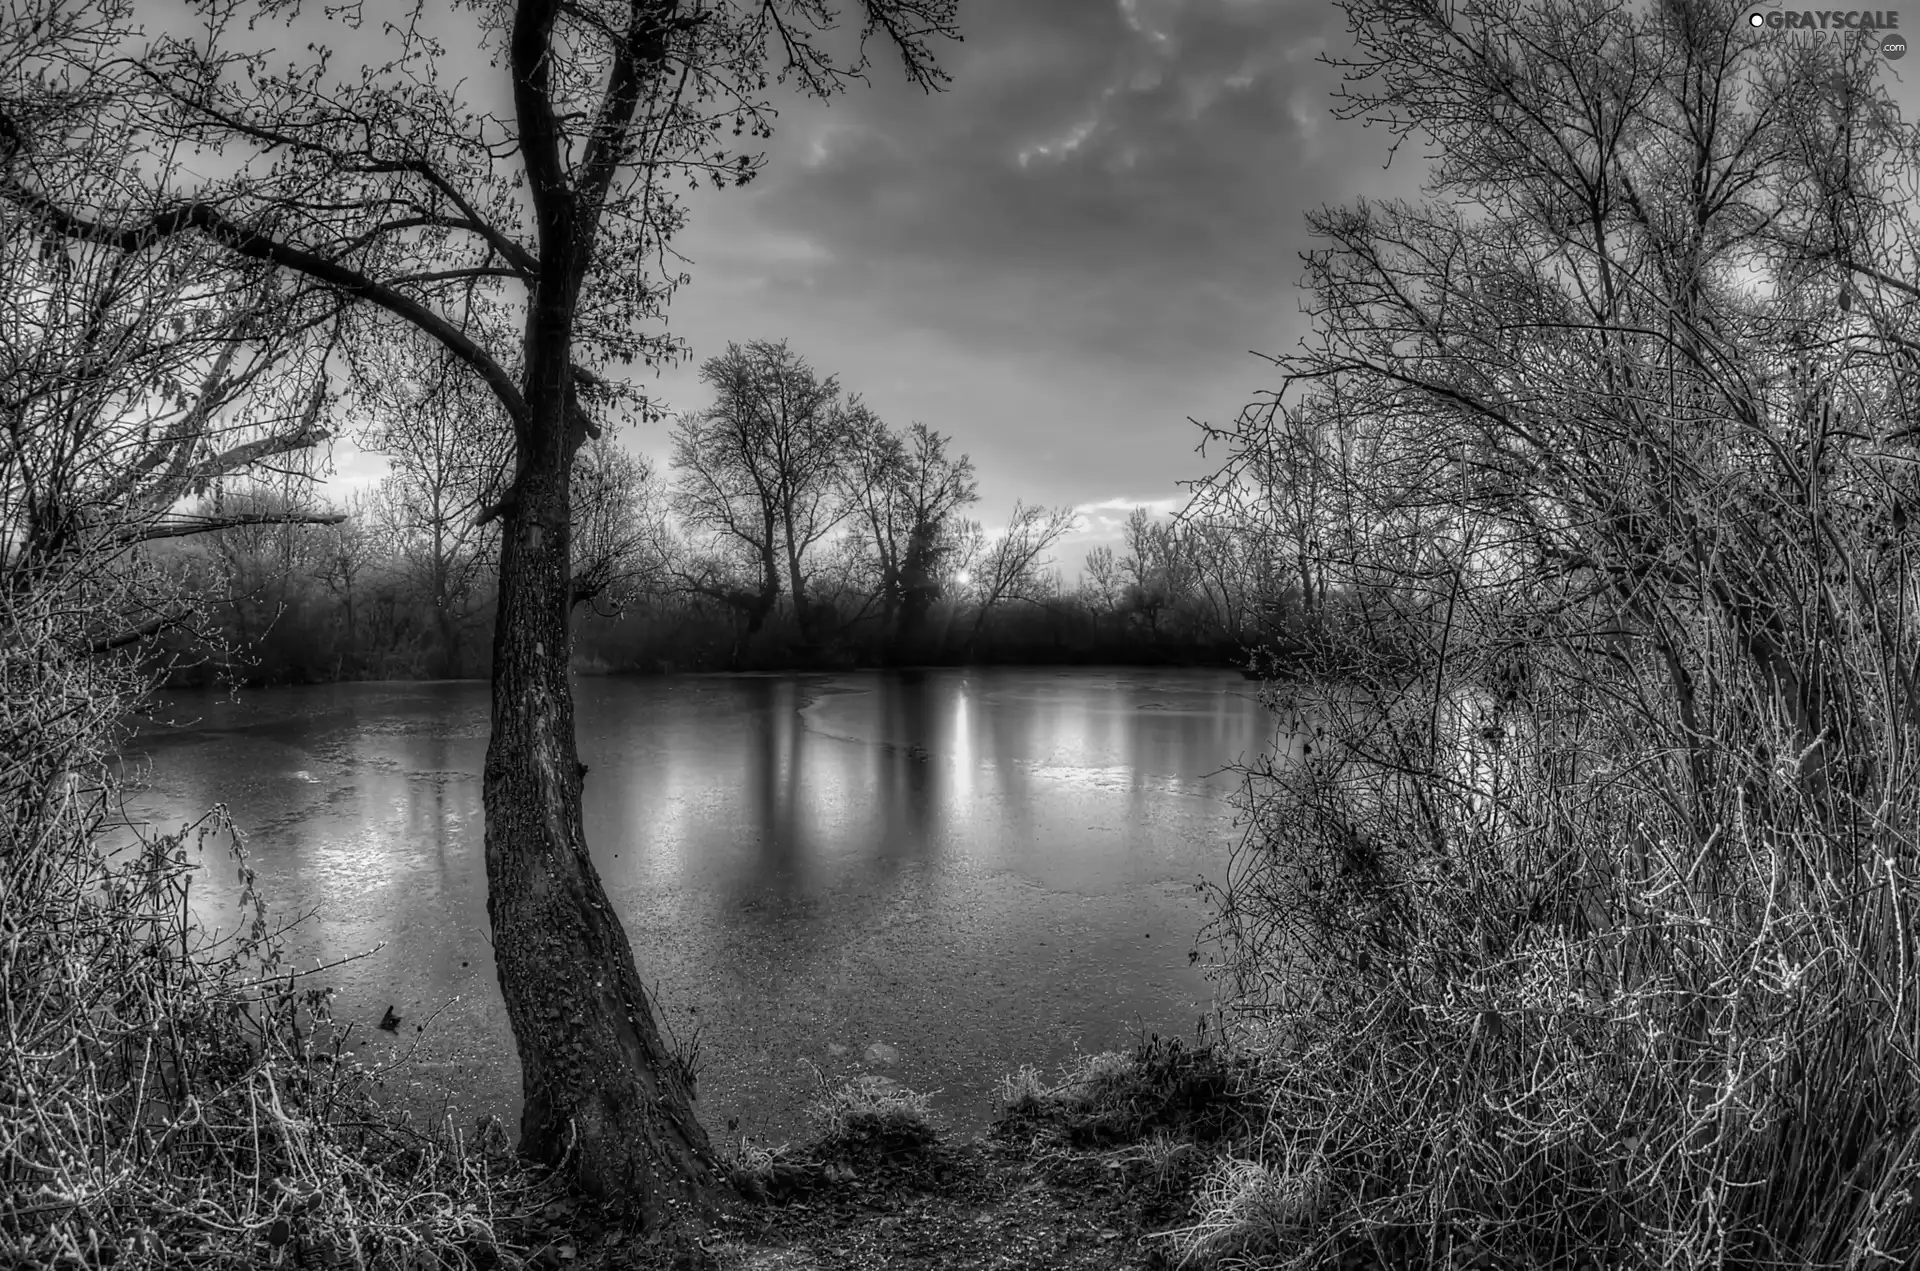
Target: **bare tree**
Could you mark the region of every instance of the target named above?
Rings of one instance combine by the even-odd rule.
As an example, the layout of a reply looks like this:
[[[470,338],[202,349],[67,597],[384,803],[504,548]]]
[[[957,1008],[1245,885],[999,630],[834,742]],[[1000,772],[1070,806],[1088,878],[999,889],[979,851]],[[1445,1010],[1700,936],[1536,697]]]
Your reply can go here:
[[[1311,215],[1312,339],[1280,362],[1291,427],[1318,421],[1338,538],[1318,556],[1389,654],[1314,673],[1285,690],[1315,727],[1298,761],[1256,774],[1257,828],[1225,906],[1248,954],[1234,966],[1314,1038],[1289,1053],[1339,1056],[1302,1074],[1332,1159],[1368,1160],[1366,1194],[1334,1199],[1309,1258],[1369,1237],[1443,1188],[1495,1233],[1483,1256],[1524,1261],[1548,1247],[1609,1247],[1631,1232],[1637,1257],[1671,1264],[1846,1266],[1868,1245],[1895,1264],[1920,1256],[1920,1220],[1855,1199],[1904,1187],[1919,1088],[1912,966],[1920,646],[1909,512],[1919,494],[1912,353],[1920,348],[1920,228],[1908,192],[1920,168],[1910,132],[1875,79],[1883,58],[1846,37],[1818,43],[1781,40],[1734,2],[1345,0],[1358,52],[1345,62],[1346,113],[1421,138],[1436,159],[1422,203],[1357,203]],[[1254,481],[1269,509],[1295,497],[1272,464]],[[1243,421],[1239,443],[1271,448],[1270,416]],[[1594,1184],[1577,1210],[1530,1199]],[[1472,1123],[1486,1156],[1456,1152],[1456,1127]]]
[[[745,639],[757,632],[772,611],[781,589],[778,506],[774,477],[758,467],[759,455],[745,432],[729,432],[723,422],[705,417],[681,420],[673,432],[675,481],[670,497],[674,510],[689,527],[708,536],[712,550],[698,554],[678,575],[682,588],[727,603],[743,615]]]
[[[442,347],[404,339],[353,350],[360,445],[390,462],[382,510],[396,519],[390,541],[432,608],[438,640],[433,656],[438,675],[460,674],[463,650],[491,592],[492,561],[497,554],[497,524],[479,513],[499,497],[511,462],[511,434],[495,396]]]
[[[356,588],[379,559],[379,543],[368,522],[371,515],[371,501],[365,491],[351,494],[337,509],[342,521],[321,531],[314,547],[315,575],[340,602],[345,642],[350,649],[357,639]]]
[[[1110,616],[1117,611],[1123,592],[1124,586],[1118,561],[1111,547],[1103,545],[1089,551],[1084,561],[1080,591],[1084,603],[1097,615]]]
[[[1119,559],[1117,569],[1127,580],[1122,594],[1126,611],[1146,619],[1150,639],[1159,640],[1161,616],[1187,599],[1191,593],[1194,571],[1178,523],[1155,520],[1144,506],[1132,509],[1122,531],[1127,553]]]
[[[586,850],[568,671],[573,455],[596,427],[582,401],[612,390],[594,366],[670,356],[675,346],[649,329],[679,276],[649,272],[681,218],[667,178],[691,174],[744,180],[755,161],[727,149],[725,135],[767,132],[764,93],[771,68],[824,95],[866,68],[835,64],[815,37],[832,16],[812,2],[707,3],[702,0],[519,0],[429,14],[423,7],[384,28],[391,61],[334,75],[320,39],[310,60],[289,65],[256,42],[251,18],[281,16],[284,4],[217,4],[135,48],[123,8],[93,5],[104,34],[68,41],[59,73],[34,82],[82,85],[100,105],[100,124],[154,154],[217,149],[223,161],[199,175],[135,167],[120,176],[144,187],[154,210],[136,215],[46,180],[64,143],[19,99],[0,104],[0,197],[59,236],[139,255],[168,240],[195,239],[319,285],[344,302],[351,340],[388,339],[396,326],[439,345],[491,391],[514,441],[511,475],[488,517],[501,519],[498,611],[493,652],[493,724],[484,777],[489,913],[503,997],[520,1052],[525,1089],[521,1147],[536,1160],[568,1162],[582,1184],[661,1226],[677,1226],[705,1204],[713,1174],[709,1141],[693,1115],[691,1091],[663,1042],[629,946]],[[865,0],[863,28],[900,50],[910,80],[930,89],[940,80],[928,43],[953,32],[952,0]],[[490,51],[510,118],[462,96],[471,81],[441,60],[444,48]],[[488,307],[512,317],[516,337],[492,343]],[[356,23],[358,6],[315,16]]]
[[[585,444],[579,456],[574,489],[574,604],[588,603],[603,616],[618,613],[638,596],[659,594],[665,589],[671,547],[664,496],[650,463],[621,449],[607,432]]]
[[[326,373],[336,307],[330,298],[282,282],[201,242],[171,242],[137,256],[61,236],[34,210],[0,200],[0,587],[16,593],[68,584],[119,588],[119,608],[85,642],[102,650],[139,643],[188,618],[186,602],[139,562],[139,546],[251,523],[325,522],[333,518],[286,500],[275,506],[221,506],[214,494],[229,479],[281,470],[293,485],[304,479],[304,455],[332,435]],[[73,138],[47,177],[68,195],[99,198],[125,214],[145,206],[100,177],[135,157],[124,142],[91,134],[84,103],[42,113],[40,126]]]
[[[969,649],[977,642],[994,608],[1010,601],[1039,602],[1047,592],[1047,581],[1042,572],[1050,562],[1047,553],[1073,527],[1077,516],[1069,506],[1050,509],[1017,501],[1006,530],[984,545],[971,569],[976,609],[975,621],[968,639]]]
[[[882,622],[897,643],[906,640],[921,627],[931,606],[943,595],[943,576],[960,545],[957,538],[959,511],[978,500],[972,460],[967,455],[949,456],[950,439],[916,421],[902,437],[870,411],[858,407],[850,413],[851,436],[843,476],[843,496],[855,523],[854,533],[860,550],[870,558],[875,588],[881,602]]]
[[[782,571],[803,639],[815,629],[807,586],[812,551],[845,517],[837,494],[849,439],[849,410],[834,376],[823,379],[784,343],[733,344],[703,365],[702,378],[716,393],[716,402],[695,420],[683,420],[674,433],[675,467],[682,474],[674,494],[676,511],[689,523],[739,545],[758,566],[760,586],[749,602],[762,617],[778,594]]]
[[[1375,583],[1385,583],[1390,542],[1416,554],[1432,539],[1419,499],[1384,502],[1381,495],[1394,484],[1383,478],[1391,455],[1379,448],[1377,435],[1350,411],[1337,382],[1327,380],[1303,400],[1289,405],[1273,393],[1246,407],[1229,429],[1204,427],[1207,443],[1227,441],[1229,452],[1221,469],[1195,486],[1193,497],[1177,518],[1185,530],[1198,588],[1235,626],[1254,616],[1269,630],[1290,629],[1294,637],[1324,638],[1318,624],[1328,603],[1329,572],[1346,579],[1365,573]],[[1341,599],[1365,607],[1379,603],[1384,593],[1376,588],[1347,591]]]

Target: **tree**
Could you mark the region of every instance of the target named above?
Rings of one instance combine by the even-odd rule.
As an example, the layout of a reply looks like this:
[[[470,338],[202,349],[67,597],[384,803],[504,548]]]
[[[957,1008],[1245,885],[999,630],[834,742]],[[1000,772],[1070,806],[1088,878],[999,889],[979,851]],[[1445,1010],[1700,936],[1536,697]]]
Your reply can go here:
[[[716,403],[695,419],[681,421],[674,432],[675,468],[682,474],[674,493],[675,508],[686,521],[745,551],[758,569],[759,589],[745,598],[755,616],[764,617],[779,592],[783,569],[802,638],[812,635],[814,624],[808,593],[809,553],[845,516],[836,496],[848,447],[851,416],[835,377],[823,379],[785,344],[760,341],[730,347],[702,365],[702,380],[715,390]],[[723,598],[738,601],[738,591],[727,591]]]
[[[316,576],[341,603],[344,642],[348,649],[355,649],[358,629],[355,606],[356,586],[376,563],[378,543],[367,522],[371,512],[371,501],[364,492],[349,496],[341,510],[342,522],[323,530],[314,549]]]
[[[1249,526],[1242,508],[1228,510],[1207,490],[1200,491],[1180,513],[1181,534],[1193,573],[1193,587],[1217,631],[1231,641],[1247,641],[1259,627],[1258,616],[1276,606],[1282,587],[1274,560],[1273,540]],[[1107,568],[1113,576],[1106,594],[1117,599],[1119,592],[1118,569],[1109,552]]]
[[[417,588],[429,601],[438,638],[433,654],[437,675],[460,675],[463,647],[487,593],[497,524],[478,514],[501,494],[513,450],[510,432],[494,395],[445,349],[408,342],[351,350],[362,448],[387,456],[390,468],[379,510],[395,519],[390,536]]]
[[[1337,382],[1328,381],[1303,402],[1289,406],[1279,394],[1269,394],[1244,408],[1231,428],[1204,427],[1205,442],[1227,441],[1229,453],[1221,469],[1195,486],[1193,499],[1180,515],[1199,589],[1236,630],[1253,613],[1263,612],[1276,624],[1313,626],[1326,604],[1329,563],[1340,562],[1349,570],[1362,557],[1379,563],[1379,545],[1391,534],[1407,532],[1396,513],[1369,500],[1385,486],[1372,466],[1380,457],[1355,448],[1369,444],[1347,412]]]
[[[1194,574],[1177,524],[1155,520],[1144,506],[1132,509],[1122,531],[1127,552],[1118,562],[1118,571],[1128,579],[1123,594],[1126,611],[1145,617],[1151,640],[1159,640],[1161,614],[1183,602],[1189,594]]]
[[[135,50],[125,7],[98,2],[100,36],[66,56],[63,73],[99,100],[104,125],[160,154],[209,147],[224,157],[208,175],[131,169],[122,179],[146,184],[153,211],[133,216],[44,181],[61,143],[13,96],[0,109],[0,196],[59,236],[139,255],[166,241],[193,238],[325,288],[344,303],[350,341],[413,339],[440,346],[490,389],[514,438],[511,474],[487,518],[501,521],[490,740],[483,778],[489,915],[501,989],[524,1071],[523,1152],[543,1162],[569,1161],[579,1183],[657,1225],[678,1226],[707,1200],[712,1154],[586,847],[568,670],[573,458],[595,427],[586,406],[619,391],[596,367],[671,355],[671,341],[647,330],[679,278],[648,273],[681,218],[667,180],[678,173],[744,179],[754,160],[728,152],[725,133],[765,135],[769,61],[807,91],[827,95],[867,66],[836,64],[815,38],[832,14],[807,0],[736,4],[681,0],[503,0],[445,17],[473,27],[453,33],[422,8],[384,29],[391,60],[334,78],[321,42],[311,60],[289,66],[247,41],[250,16],[276,18],[285,5],[207,5],[191,22]],[[954,33],[952,0],[865,0],[863,35],[884,34],[915,84],[937,86],[930,42]],[[440,49],[482,46],[494,55],[509,119],[462,97],[467,79],[441,63]],[[488,306],[513,317],[517,338],[486,343]],[[328,11],[328,20],[357,22],[359,8]]]
[[[1077,516],[1070,507],[1050,509],[1017,501],[1006,530],[982,548],[971,568],[976,605],[976,619],[968,640],[969,649],[977,642],[994,608],[1008,601],[1039,602],[1048,586],[1041,572],[1047,562],[1046,552],[1073,528]]]
[[[607,432],[585,444],[579,456],[574,489],[574,604],[588,604],[605,617],[622,611],[635,597],[660,593],[669,569],[670,534],[665,517],[664,498],[651,464],[619,448]]]
[[[1109,616],[1116,612],[1122,595],[1123,584],[1119,564],[1111,547],[1103,545],[1090,550],[1085,559],[1080,590],[1084,602],[1096,615]]]
[[[862,408],[851,411],[851,435],[843,478],[843,497],[854,522],[858,549],[870,558],[884,626],[898,646],[917,632],[944,589],[943,575],[958,549],[958,511],[978,500],[971,457],[947,455],[950,439],[916,421],[902,437],[871,412]]]
[[[331,436],[325,367],[334,306],[308,289],[286,287],[257,268],[233,268],[206,245],[179,241],[138,257],[52,234],[43,216],[0,201],[0,559],[0,588],[16,596],[82,586],[95,594],[82,609],[105,624],[85,638],[98,652],[142,643],[189,619],[189,605],[163,583],[142,554],[143,546],[247,524],[326,523],[337,518],[292,505],[222,507],[216,497],[224,482],[288,464]],[[125,146],[87,134],[86,111],[70,103],[68,112],[45,112],[39,126],[75,138],[46,178],[71,195],[96,197],[123,211],[140,206],[99,182],[98,173],[128,159]]]

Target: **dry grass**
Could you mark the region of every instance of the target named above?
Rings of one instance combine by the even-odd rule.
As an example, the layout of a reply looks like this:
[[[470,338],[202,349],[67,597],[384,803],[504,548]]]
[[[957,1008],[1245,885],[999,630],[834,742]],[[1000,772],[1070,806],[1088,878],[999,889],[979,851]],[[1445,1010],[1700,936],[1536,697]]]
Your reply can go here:
[[[1195,1203],[1200,1215],[1195,1223],[1167,1234],[1179,1266],[1236,1264],[1272,1258],[1308,1237],[1329,1203],[1329,1189],[1325,1169],[1315,1161],[1296,1171],[1231,1156],[1216,1163],[1200,1186]]]
[[[118,805],[103,753],[141,684],[126,667],[101,660],[73,661],[16,620],[0,653],[0,733],[31,743],[11,749],[0,777],[0,1136],[0,1263],[25,1267],[252,1267],[293,1264],[405,1268],[519,1265],[501,1234],[547,1198],[516,1166],[496,1125],[472,1143],[449,1126],[419,1128],[379,1107],[369,1073],[345,1054],[327,1015],[327,993],[281,967],[279,942],[232,830],[219,811],[173,835],[130,834],[110,824]],[[220,939],[195,926],[187,897],[196,866],[221,864],[225,848],[243,886],[247,925]]]
[[[818,1155],[879,1153],[888,1155],[909,1154],[923,1149],[938,1139],[938,1128],[930,1106],[930,1096],[907,1088],[885,1077],[862,1076],[821,1092],[809,1106],[808,1113],[817,1130],[813,1150]]]
[[[0,954],[9,1007],[0,1056],[9,1115],[0,1120],[0,1176],[9,1199],[0,1208],[0,1252],[26,1264],[252,1266],[289,1256],[371,1267],[496,1265],[507,1260],[496,1228],[537,1201],[534,1185],[517,1170],[498,1130],[472,1145],[450,1125],[423,1131],[377,1104],[369,1073],[341,1050],[326,1015],[326,993],[278,971],[261,906],[249,932],[213,944],[185,919],[189,856],[183,834],[150,839],[123,859],[69,850],[28,877],[22,856],[8,855],[3,905],[10,929],[37,932]]]
[[[1208,1140],[1223,1138],[1242,1125],[1242,1097],[1247,1086],[1246,1063],[1231,1056],[1223,1044],[1204,1038],[1191,1046],[1177,1038],[1143,1037],[1132,1050],[1077,1055],[1063,1067],[1058,1081],[1049,1084],[1031,1064],[1000,1078],[998,1094],[1004,1124],[1013,1129],[1027,1122],[1043,1122],[1058,1129],[1070,1144],[1082,1146],[1150,1141],[1157,1135],[1169,1138],[1185,1135]]]
[[[1004,1116],[1029,1117],[1038,1113],[1052,1089],[1034,1065],[1024,1064],[1012,1074],[1002,1074],[997,1084],[996,1097]]]

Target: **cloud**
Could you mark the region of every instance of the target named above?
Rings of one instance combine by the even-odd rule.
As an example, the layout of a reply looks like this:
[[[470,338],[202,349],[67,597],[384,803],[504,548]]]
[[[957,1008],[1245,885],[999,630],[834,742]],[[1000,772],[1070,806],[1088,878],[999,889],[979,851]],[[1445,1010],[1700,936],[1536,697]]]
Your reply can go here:
[[[1193,0],[1189,3],[1043,4],[1000,2],[975,5],[968,41],[952,60],[955,88],[929,99],[889,85],[797,113],[790,145],[805,161],[773,166],[753,194],[753,210],[818,246],[818,258],[768,272],[773,292],[884,295],[895,313],[973,349],[997,354],[1075,356],[1176,368],[1195,355],[1258,344],[1271,335],[1297,268],[1305,192],[1332,187],[1355,154],[1336,154],[1323,135],[1326,71],[1311,60],[1339,27],[1331,5]]]
[[[1188,501],[1185,495],[1138,499],[1118,497],[1075,505],[1073,509],[1076,519],[1075,534],[1104,538],[1118,536],[1134,509],[1144,508],[1155,518],[1169,517],[1183,509]]]
[[[927,97],[901,84],[881,58],[871,84],[824,103],[793,102],[783,110],[763,175],[743,189],[697,195],[680,246],[693,261],[693,285],[675,299],[672,323],[705,358],[732,340],[784,337],[898,425],[918,419],[953,435],[980,468],[984,520],[1001,520],[1015,497],[1051,504],[1093,502],[1112,489],[1175,492],[1179,479],[1203,475],[1188,417],[1228,418],[1273,378],[1249,351],[1286,352],[1304,331],[1297,291],[1306,209],[1382,190],[1383,138],[1327,117],[1337,73],[1313,60],[1347,45],[1343,11],[1321,0],[972,0],[961,10],[966,41],[944,52],[953,88]],[[706,400],[693,367],[662,380],[663,395],[677,407]],[[1396,165],[1385,190],[1407,192],[1409,165]]]

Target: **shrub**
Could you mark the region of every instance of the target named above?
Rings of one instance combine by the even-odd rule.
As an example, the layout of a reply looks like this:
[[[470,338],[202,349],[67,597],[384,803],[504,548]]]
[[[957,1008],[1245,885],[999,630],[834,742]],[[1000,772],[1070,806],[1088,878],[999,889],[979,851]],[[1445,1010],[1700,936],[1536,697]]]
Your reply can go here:
[[[327,994],[280,968],[280,944],[233,832],[219,811],[173,835],[112,836],[118,802],[104,762],[117,726],[143,685],[124,662],[71,656],[28,611],[0,614],[0,755],[0,994],[0,1261],[19,1266],[254,1267],[285,1256],[384,1267],[497,1265],[504,1257],[495,1229],[529,1185],[500,1151],[472,1151],[457,1133],[424,1134],[378,1106],[368,1072],[344,1056],[327,1014]],[[242,883],[247,925],[220,939],[197,927],[187,900],[196,857],[224,835]]]
[[[1705,825],[1660,782],[1675,748],[1656,720],[1630,718],[1567,664],[1543,656],[1531,695],[1492,742],[1475,726],[1472,687],[1454,682],[1440,701],[1299,684],[1290,696],[1324,741],[1308,756],[1266,763],[1248,779],[1250,830],[1221,891],[1222,973],[1258,1034],[1268,1145],[1313,1145],[1325,1221],[1287,1248],[1293,1266],[1384,1243],[1411,1257],[1447,1258],[1468,1247],[1503,1265],[1563,1265],[1605,1253],[1638,1266],[1906,1266],[1920,1249],[1920,1063],[1916,1063],[1914,858],[1908,830],[1920,816],[1911,726],[1889,700],[1878,738],[1857,722],[1848,751],[1876,756],[1872,801],[1849,792],[1836,771],[1851,757],[1834,747],[1823,779],[1762,700],[1708,721],[1729,780]],[[1266,1185],[1247,1172],[1219,1194],[1258,1196]]]

